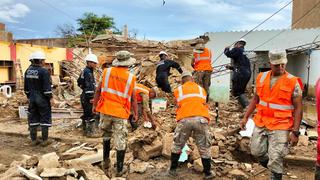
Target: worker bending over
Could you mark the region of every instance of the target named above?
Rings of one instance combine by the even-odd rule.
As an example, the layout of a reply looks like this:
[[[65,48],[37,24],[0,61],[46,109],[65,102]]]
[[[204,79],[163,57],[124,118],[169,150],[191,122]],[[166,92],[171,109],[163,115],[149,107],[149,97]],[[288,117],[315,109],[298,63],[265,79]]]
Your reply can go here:
[[[171,93],[171,86],[170,86],[168,78],[170,74],[170,69],[173,68],[177,69],[179,71],[180,75],[183,71],[178,63],[172,60],[169,60],[169,57],[167,53],[163,51],[162,50],[159,54],[160,60],[157,64],[156,73],[156,82],[158,87],[162,89],[162,91],[169,93]]]
[[[177,125],[174,134],[174,139],[172,151],[171,156],[171,164],[169,174],[176,177],[176,170],[178,166],[178,161],[182,150],[190,136],[191,136],[195,139],[201,158],[203,166],[203,171],[206,179],[210,179],[214,177],[214,173],[211,170],[211,152],[210,150],[212,138],[209,129],[209,111],[208,107],[206,103],[206,91],[200,86],[193,81],[192,74],[189,72],[184,72],[182,75],[182,85],[174,90],[174,94],[177,105],[176,115]]]

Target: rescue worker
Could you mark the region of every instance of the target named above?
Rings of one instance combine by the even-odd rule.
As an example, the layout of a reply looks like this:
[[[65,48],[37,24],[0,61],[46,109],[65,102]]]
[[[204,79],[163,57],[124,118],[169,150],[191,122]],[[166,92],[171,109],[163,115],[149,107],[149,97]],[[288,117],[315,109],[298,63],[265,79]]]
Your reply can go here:
[[[205,43],[204,42],[201,38],[197,43],[194,50],[193,51],[193,58],[191,62],[191,65],[194,69],[194,76],[195,82],[205,89],[207,94],[208,96],[209,94],[209,90],[211,82],[211,76],[213,68],[212,67],[211,63],[212,54],[210,49],[205,47]]]
[[[168,55],[165,51],[161,51],[159,54],[160,60],[157,65],[156,72],[156,82],[158,87],[162,89],[162,91],[169,93],[171,93],[171,86],[170,86],[168,78],[170,74],[170,69],[173,68],[177,69],[179,71],[180,75],[183,71],[178,63],[172,60],[169,60],[169,56]]]
[[[256,92],[248,107],[244,117],[240,124],[240,128],[244,129],[248,119],[257,106],[257,112],[254,117],[255,128],[254,129],[251,140],[251,152],[259,161],[261,165],[267,168],[271,171],[271,180],[278,180],[282,179],[283,167],[283,157],[288,154],[289,148],[289,144],[292,146],[296,145],[300,134],[299,129],[302,117],[302,83],[300,79],[290,74],[285,70],[287,62],[286,53],[279,51],[270,51],[269,55],[271,71],[261,73],[257,76],[256,83]]]
[[[48,139],[49,129],[52,125],[51,112],[51,104],[52,96],[51,83],[51,79],[48,69],[43,68],[46,57],[44,53],[40,51],[37,51],[32,53],[29,59],[32,64],[28,68],[25,73],[24,82],[24,91],[27,96],[29,102],[28,111],[28,122],[31,140],[31,145],[34,146],[40,143],[37,139],[37,127],[41,126],[42,138],[41,146],[46,146],[51,143]]]
[[[203,171],[206,179],[210,179],[214,177],[214,173],[211,170],[211,150],[210,152],[211,142],[212,138],[209,132],[209,128],[208,124],[210,120],[209,117],[209,111],[208,106],[206,103],[206,93],[205,89],[200,86],[193,81],[192,74],[189,72],[183,72],[182,77],[182,85],[174,90],[174,94],[177,105],[176,115],[177,125],[174,135],[174,139],[171,156],[171,164],[169,172],[170,175],[176,176],[176,170],[178,166],[178,161],[183,148],[188,139],[192,135],[195,140],[200,153],[203,166]]]
[[[318,128],[317,130],[319,135],[320,133],[320,78],[319,78],[316,85],[316,90],[315,95],[316,93],[316,106],[317,112],[318,124]],[[317,156],[316,167],[315,176],[315,180],[320,180],[320,136],[318,136],[317,145]]]
[[[106,173],[108,169],[110,161],[109,157],[110,149],[110,141],[112,134],[113,134],[117,160],[117,176],[122,176],[126,171],[123,166],[127,144],[127,136],[128,132],[127,125],[131,106],[132,104],[135,121],[137,121],[137,103],[134,89],[137,77],[129,72],[128,67],[134,64],[136,60],[132,58],[130,52],[126,51],[120,51],[116,53],[116,58],[113,62],[111,68],[104,69],[101,81],[98,86],[95,96],[94,101],[93,111],[96,111],[100,113],[100,126],[104,133],[103,144],[103,166]]]
[[[147,127],[149,123],[155,128],[156,126],[155,121],[151,113],[151,110],[149,105],[150,99],[152,99],[156,97],[156,92],[155,88],[149,88],[142,84],[138,83],[137,83],[135,87],[135,93],[138,105],[138,113],[139,119],[141,115],[142,116],[144,120],[144,125],[145,123]],[[133,117],[134,116],[130,115],[129,119],[132,127],[134,131],[138,126],[139,122],[137,122],[133,121]]]
[[[85,58],[87,65],[83,70],[80,75],[77,82],[78,82],[78,86],[83,90],[81,95],[80,97],[81,103],[83,110],[83,115],[81,116],[82,122],[83,131],[84,135],[90,137],[94,137],[96,134],[95,129],[95,115],[92,111],[93,101],[96,85],[95,79],[94,76],[94,71],[97,66],[98,62],[97,57],[95,54],[89,53]]]
[[[232,59],[232,66],[228,66],[226,67],[232,70],[233,70],[232,77],[232,95],[237,98],[238,101],[242,108],[246,108],[248,106],[249,102],[249,101],[245,93],[246,87],[251,77],[251,71],[250,62],[246,55],[244,53],[244,47],[246,44],[246,40],[244,39],[240,39],[239,41],[235,43],[234,47],[230,50],[230,46],[226,47],[224,51],[224,53],[227,57]]]

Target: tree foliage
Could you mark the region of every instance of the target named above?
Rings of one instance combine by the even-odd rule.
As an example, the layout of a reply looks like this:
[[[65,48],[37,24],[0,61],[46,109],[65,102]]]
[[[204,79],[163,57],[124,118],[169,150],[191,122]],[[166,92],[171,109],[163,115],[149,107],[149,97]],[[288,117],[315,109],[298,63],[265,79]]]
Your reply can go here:
[[[79,27],[77,30],[87,35],[91,35],[91,33],[94,35],[102,34],[105,33],[105,29],[116,29],[115,27],[115,23],[113,18],[105,15],[103,15],[100,17],[97,15],[93,13],[87,13],[84,13],[83,17],[78,19],[77,20]]]

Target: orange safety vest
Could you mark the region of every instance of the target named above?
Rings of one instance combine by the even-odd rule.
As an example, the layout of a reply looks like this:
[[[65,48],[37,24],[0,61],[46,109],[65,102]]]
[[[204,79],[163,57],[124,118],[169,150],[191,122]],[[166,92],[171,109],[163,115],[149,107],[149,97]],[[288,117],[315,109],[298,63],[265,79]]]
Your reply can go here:
[[[265,127],[270,130],[290,130],[293,126],[293,118],[294,108],[292,100],[292,95],[296,84],[300,79],[286,72],[284,75],[282,75],[270,90],[271,71],[267,71],[259,74],[256,80],[256,91],[258,96],[260,100],[256,107],[257,107],[257,112],[254,118],[255,125],[259,127]]]
[[[205,47],[202,53],[195,52],[193,53],[194,57],[194,69],[197,71],[212,71],[213,69],[211,63],[212,54],[210,49],[206,48]]]
[[[178,121],[184,118],[197,116],[201,116],[207,118],[209,122],[209,110],[207,105],[206,104],[206,91],[200,86],[194,82],[187,82],[185,83],[174,90],[174,95],[177,102],[178,107],[176,111],[176,120]]]
[[[135,75],[131,74],[126,68],[120,67],[112,67],[110,68],[104,69],[102,79],[101,90],[101,94],[100,98],[96,107],[96,111],[104,114],[109,115],[120,118],[126,119],[130,116],[131,98],[136,80]]]
[[[143,102],[142,101],[142,98],[140,94],[141,93],[143,93],[147,95],[148,97],[149,95],[150,88],[147,87],[142,84],[138,83],[137,83],[135,87],[135,91],[138,104],[139,103]]]

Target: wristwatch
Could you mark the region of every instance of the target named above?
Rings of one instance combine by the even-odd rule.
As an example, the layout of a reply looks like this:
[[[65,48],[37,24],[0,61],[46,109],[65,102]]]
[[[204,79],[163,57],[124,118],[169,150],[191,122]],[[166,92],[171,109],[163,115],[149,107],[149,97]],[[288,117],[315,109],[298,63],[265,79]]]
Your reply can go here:
[[[292,131],[293,134],[297,137],[299,137],[300,133],[300,131]]]

